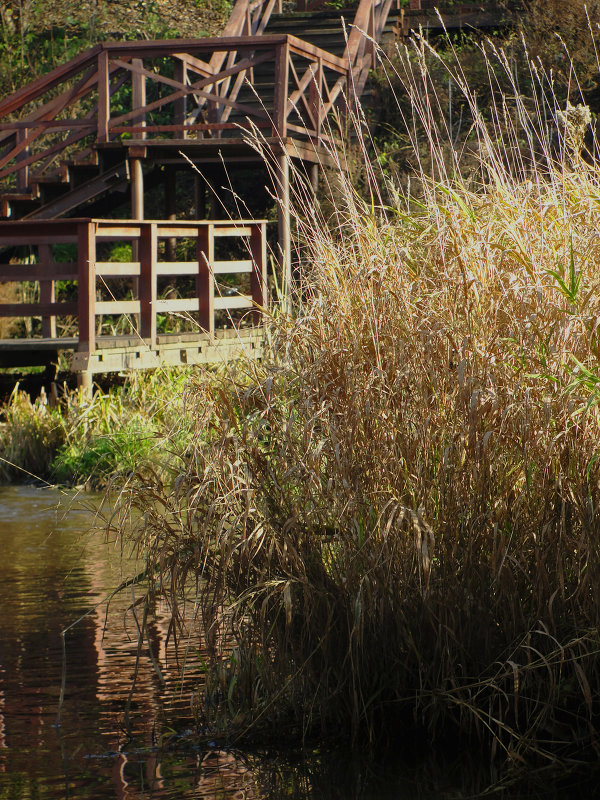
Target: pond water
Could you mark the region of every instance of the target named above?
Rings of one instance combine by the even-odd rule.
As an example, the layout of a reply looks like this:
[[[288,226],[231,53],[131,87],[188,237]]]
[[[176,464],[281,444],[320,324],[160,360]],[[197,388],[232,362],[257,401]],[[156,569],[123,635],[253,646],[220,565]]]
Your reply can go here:
[[[399,742],[397,758],[376,767],[354,754],[325,752],[279,753],[235,750],[218,743],[199,744],[192,734],[191,702],[201,684],[200,653],[189,653],[181,642],[178,662],[168,627],[167,610],[158,608],[148,623],[148,644],[138,651],[137,627],[141,616],[130,609],[136,598],[128,589],[106,604],[107,594],[136,569],[94,524],[94,498],[28,487],[0,488],[0,800],[79,798],[201,798],[243,800],[356,798],[362,800],[472,796],[481,782],[470,767],[467,781],[463,762],[432,767],[430,760],[402,760],[403,742]],[[161,679],[149,655],[150,646],[161,673]],[[68,628],[63,656],[61,631]],[[130,697],[133,677],[137,676],[135,693]],[[59,703],[64,678],[64,700]]]

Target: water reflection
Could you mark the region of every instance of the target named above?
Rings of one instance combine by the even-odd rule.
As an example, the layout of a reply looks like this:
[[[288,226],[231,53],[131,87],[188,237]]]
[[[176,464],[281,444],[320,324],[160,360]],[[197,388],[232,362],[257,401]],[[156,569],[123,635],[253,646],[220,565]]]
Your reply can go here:
[[[383,766],[345,752],[242,752],[216,743],[201,746],[193,734],[190,704],[195,689],[201,684],[201,641],[180,641],[178,653],[168,632],[169,615],[164,607],[152,610],[142,648],[138,647],[138,631],[144,616],[134,587],[116,596],[106,609],[106,593],[131,574],[136,565],[123,562],[120,550],[99,532],[90,534],[92,517],[71,494],[21,487],[0,489],[0,800],[106,798],[205,798],[212,800],[425,800],[431,798],[476,796],[489,778],[484,764],[479,773],[463,754],[452,764],[405,756],[409,743],[400,738]],[[62,674],[61,631],[70,626],[66,639],[66,684],[60,726],[56,726]],[[564,789],[546,787],[538,794],[530,790],[528,797],[568,797]],[[501,795],[506,799],[523,796],[514,790]],[[127,714],[134,675],[137,687]],[[186,663],[186,680],[181,679],[181,664]]]
[[[110,796],[125,796],[126,755],[113,756],[133,738],[150,748],[157,717],[189,716],[190,694],[199,676],[193,674],[193,663],[188,659],[188,685],[180,683],[181,672],[172,637],[168,637],[168,613],[160,607],[149,617],[143,647],[138,647],[138,632],[143,622],[135,587],[114,597],[108,606],[103,601],[111,588],[119,584],[134,566],[123,561],[120,550],[106,541],[102,533],[89,534],[93,516],[70,496],[32,488],[0,488],[0,787],[11,786],[8,796],[19,796],[33,788],[44,797],[62,796],[52,785],[64,775],[80,789],[88,785],[91,777],[89,754],[106,755],[115,763],[93,770],[114,786]],[[66,638],[66,687],[60,727],[56,727],[62,670],[61,630],[70,626]],[[131,684],[135,677],[136,691],[127,716]],[[124,730],[125,719],[131,724]]]

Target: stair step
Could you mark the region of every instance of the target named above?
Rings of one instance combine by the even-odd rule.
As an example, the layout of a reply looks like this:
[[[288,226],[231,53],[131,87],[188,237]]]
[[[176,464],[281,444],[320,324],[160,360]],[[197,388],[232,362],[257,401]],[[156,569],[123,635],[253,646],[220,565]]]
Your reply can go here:
[[[37,197],[32,193],[6,193],[0,197],[0,213],[2,218],[7,219],[18,219],[25,213],[29,213],[33,211],[41,205],[39,197]]]
[[[43,179],[34,179],[31,184],[34,191],[36,186],[37,188],[39,197],[42,204],[50,201],[69,192],[72,188],[70,182],[46,179],[42,178]]]

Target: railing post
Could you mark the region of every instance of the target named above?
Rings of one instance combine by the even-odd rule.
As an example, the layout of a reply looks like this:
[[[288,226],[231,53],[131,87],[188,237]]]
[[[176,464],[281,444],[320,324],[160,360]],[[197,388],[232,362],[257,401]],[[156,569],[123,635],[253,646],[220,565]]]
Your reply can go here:
[[[157,263],[157,236],[156,223],[140,223],[140,241],[139,248],[140,270],[139,292],[140,310],[140,335],[152,349],[156,348],[157,342],[156,311],[157,287],[156,271]]]
[[[98,57],[98,97],[97,138],[97,142],[107,142],[109,138],[110,98],[110,81],[108,51],[101,51]]]
[[[367,44],[371,58],[371,63],[372,69],[375,69],[377,65],[376,56],[376,46],[375,42],[376,38],[375,13],[375,0],[372,0],[369,11],[369,19],[367,31],[368,36],[370,37]]]
[[[96,292],[96,274],[95,270],[96,254],[96,224],[91,222],[79,223],[77,230],[78,244],[78,301],[79,335],[78,350],[90,353],[94,352],[96,348],[95,314]]]
[[[292,284],[291,251],[290,188],[289,156],[285,150],[278,155],[278,167],[275,177],[275,186],[278,209],[278,238],[281,272],[281,281],[283,304],[288,311],[291,307]]]
[[[29,189],[29,165],[24,166],[19,168],[17,174],[17,187],[18,191],[25,192]],[[28,128],[16,130],[16,144],[17,146],[26,140],[28,135]],[[29,157],[30,153],[30,149],[28,145],[17,155],[16,162],[23,161]]]
[[[42,305],[55,302],[55,281],[49,277],[48,279],[40,277],[40,301]],[[51,246],[47,244],[38,245],[38,264],[43,266],[51,276],[54,266]],[[56,338],[56,315],[42,315],[42,336],[46,338]]]
[[[165,168],[164,187],[165,199],[165,219],[172,221],[176,221],[177,217],[177,205],[176,201],[177,183],[177,174],[176,169],[172,166],[167,165]],[[166,260],[171,262],[176,261],[176,237],[169,237],[166,242]]]
[[[258,308],[254,308],[253,317],[255,324],[259,324],[262,314],[261,309],[266,308],[267,302],[267,262],[266,239],[266,223],[255,223],[251,225],[250,248],[252,261],[251,286],[251,293],[253,301]]]
[[[143,60],[135,57],[132,61],[133,72],[132,73],[132,111],[142,108],[146,105],[146,78],[139,70],[143,69]],[[132,123],[136,125],[146,126],[146,117],[144,112],[141,112],[140,115],[133,118]],[[133,138],[146,138],[146,131],[133,136]]]
[[[323,106],[323,62],[320,56],[316,64],[316,68],[313,79],[309,86],[309,103],[315,122],[315,129],[317,141],[320,142],[322,119],[321,113]]]
[[[186,128],[187,108],[187,97],[184,96],[174,101],[174,124],[182,126],[182,134],[181,138],[188,139],[189,133]],[[187,84],[187,63],[175,58],[174,65],[174,79],[184,86]]]
[[[273,117],[275,125],[273,133],[275,137],[285,138],[287,134],[287,115],[286,110],[288,94],[289,54],[289,46],[287,41],[283,44],[277,46],[275,56],[274,99]]]
[[[212,340],[215,330],[214,307],[214,225],[210,223],[198,227],[197,238],[197,248],[198,270],[196,282],[196,288],[199,305],[199,324],[202,329],[207,332]]]

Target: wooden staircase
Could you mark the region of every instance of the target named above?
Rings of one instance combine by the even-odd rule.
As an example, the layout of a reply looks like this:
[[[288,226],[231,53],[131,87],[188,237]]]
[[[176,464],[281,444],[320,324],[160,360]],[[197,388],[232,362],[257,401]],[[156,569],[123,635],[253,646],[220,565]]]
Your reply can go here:
[[[139,158],[145,172],[182,150],[195,160],[214,157],[218,144],[235,154],[242,151],[243,129],[254,128],[273,140],[297,139],[303,156],[321,161],[315,152],[330,142],[323,123],[348,93],[350,77],[359,94],[374,62],[374,44],[383,34],[393,0],[363,0],[353,9],[339,11],[315,10],[274,14],[277,0],[238,0],[222,37],[217,39],[138,42],[99,45],[0,101],[0,219],[47,219],[79,213],[102,195],[124,193],[133,180],[132,162]]]

